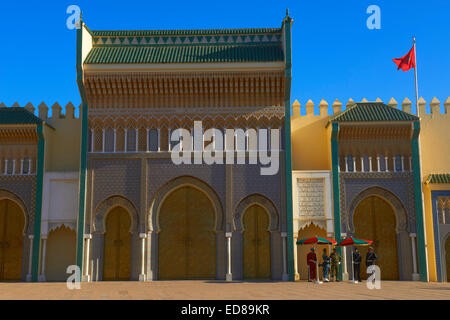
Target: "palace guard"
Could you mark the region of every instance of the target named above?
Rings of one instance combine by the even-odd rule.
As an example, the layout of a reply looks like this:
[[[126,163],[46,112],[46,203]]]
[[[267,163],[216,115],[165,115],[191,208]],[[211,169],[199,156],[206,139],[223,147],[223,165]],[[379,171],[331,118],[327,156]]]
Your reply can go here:
[[[366,267],[368,267],[375,264],[375,262],[379,259],[374,251],[373,247],[369,247],[368,250],[366,257]]]
[[[311,252],[307,254],[308,275],[308,281],[310,282],[317,279],[316,270],[317,257],[315,253],[315,247],[311,248]]]
[[[353,266],[354,270],[353,279],[355,282],[361,282],[360,270],[361,260],[362,262],[362,257],[357,247],[355,250],[353,254]]]
[[[330,255],[331,263],[331,278],[334,278],[336,282],[339,282],[338,278],[338,274],[339,266],[341,262],[341,256],[337,253],[335,247]]]

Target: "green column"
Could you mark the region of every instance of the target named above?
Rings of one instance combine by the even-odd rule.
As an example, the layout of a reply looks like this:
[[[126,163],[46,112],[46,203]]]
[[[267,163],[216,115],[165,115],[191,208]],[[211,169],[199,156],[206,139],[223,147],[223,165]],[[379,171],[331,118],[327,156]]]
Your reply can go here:
[[[77,72],[77,83],[79,88],[82,104],[80,112],[81,120],[81,135],[80,164],[79,187],[79,212],[77,222],[77,246],[76,263],[80,268],[83,273],[84,240],[85,220],[85,199],[87,160],[87,144],[88,122],[88,106],[86,100],[85,90],[83,82],[82,57],[82,30],[84,23],[80,20],[80,27],[77,31],[77,60],[76,64]]]
[[[37,124],[38,146],[38,154],[36,176],[36,193],[35,206],[34,229],[33,249],[32,260],[32,281],[35,282],[38,280],[39,265],[40,251],[40,243],[41,221],[42,204],[43,186],[44,165],[45,153],[45,143],[43,133],[43,124]]]
[[[284,132],[285,140],[285,169],[286,185],[285,189],[286,195],[286,206],[287,254],[288,281],[295,281],[295,275],[293,233],[293,228],[292,177],[291,150],[291,123],[290,99],[291,73],[292,64],[291,63],[291,33],[292,19],[287,15],[283,21],[285,36],[285,97],[284,101],[285,105]]]
[[[85,198],[86,180],[87,158],[87,105],[84,103],[82,103],[82,112],[80,109],[80,113],[82,113],[82,123],[81,146],[80,171],[79,182],[79,213],[77,223],[77,247],[76,264],[80,267],[81,271],[83,266],[84,237],[84,233],[85,207]]]
[[[338,145],[338,138],[339,124],[336,122],[332,123],[331,144],[332,168],[333,201],[334,225],[335,241],[341,241],[341,229],[340,206],[340,201],[339,178],[339,168]],[[342,280],[343,276],[343,263],[341,263],[339,270],[338,280]],[[343,260],[346,257],[342,257],[342,248],[337,246],[337,251],[341,256]]]
[[[421,171],[420,160],[420,148],[419,144],[420,122],[415,120],[413,123],[413,131],[411,143],[412,151],[412,163],[413,175],[414,189],[415,207],[415,211],[417,234],[417,240],[419,264],[420,281],[428,281],[426,257],[425,239],[422,197]]]

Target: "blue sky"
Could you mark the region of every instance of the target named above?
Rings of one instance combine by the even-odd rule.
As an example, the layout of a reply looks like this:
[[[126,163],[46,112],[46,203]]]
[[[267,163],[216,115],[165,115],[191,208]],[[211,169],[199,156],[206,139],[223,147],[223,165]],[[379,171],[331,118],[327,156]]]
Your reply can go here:
[[[36,106],[44,100],[50,107],[55,101],[63,105],[70,101],[78,106],[80,99],[75,79],[76,34],[74,30],[67,30],[66,23],[68,6],[74,4],[81,7],[85,21],[91,29],[163,29],[279,27],[288,7],[293,20],[293,63],[292,100],[298,99],[303,106],[310,98],[317,106],[322,98],[331,104],[336,98],[345,103],[349,98],[374,100],[379,97],[386,102],[393,96],[399,103],[407,96],[414,103],[414,71],[397,71],[392,59],[400,57],[407,53],[412,45],[412,35],[416,35],[419,88],[419,93],[428,103],[435,95],[442,103],[450,94],[450,27],[448,20],[450,13],[450,0],[408,1],[351,0],[347,1],[237,1],[233,0],[221,1],[102,1],[54,1],[2,1],[0,5],[1,16],[0,23],[0,101],[10,106],[17,101],[22,107],[29,101]],[[370,30],[366,27],[367,7],[373,4],[381,8],[381,30]]]

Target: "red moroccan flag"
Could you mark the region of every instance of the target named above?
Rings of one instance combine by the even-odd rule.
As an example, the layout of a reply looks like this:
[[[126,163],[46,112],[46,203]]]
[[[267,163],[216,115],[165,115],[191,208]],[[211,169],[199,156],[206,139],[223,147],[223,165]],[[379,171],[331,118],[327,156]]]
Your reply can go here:
[[[414,44],[410,51],[403,57],[397,59],[393,59],[394,63],[398,66],[397,70],[402,69],[403,71],[407,71],[412,68],[415,68],[416,64],[415,57],[415,44]]]

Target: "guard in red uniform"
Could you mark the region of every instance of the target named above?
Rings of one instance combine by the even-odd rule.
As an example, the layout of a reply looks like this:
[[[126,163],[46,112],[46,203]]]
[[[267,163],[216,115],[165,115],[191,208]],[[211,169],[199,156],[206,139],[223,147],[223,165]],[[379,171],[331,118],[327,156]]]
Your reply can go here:
[[[307,254],[308,275],[308,281],[311,282],[312,280],[316,280],[317,274],[316,276],[316,271],[317,257],[315,251],[315,247],[311,248],[311,252]]]

